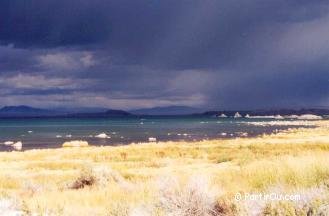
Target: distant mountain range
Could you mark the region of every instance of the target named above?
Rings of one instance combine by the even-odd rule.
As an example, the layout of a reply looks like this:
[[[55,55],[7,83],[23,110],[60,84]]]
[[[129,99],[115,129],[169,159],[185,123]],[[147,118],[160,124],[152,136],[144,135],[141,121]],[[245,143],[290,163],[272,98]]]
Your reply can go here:
[[[128,112],[121,110],[114,110],[110,109],[105,112],[86,113],[79,113],[67,114],[66,117],[89,117],[87,118],[100,117],[98,118],[102,117],[106,118],[107,117],[119,117],[128,116],[132,116],[132,114]]]
[[[233,110],[211,111],[203,112],[202,109],[190,107],[181,106],[158,107],[147,109],[143,109],[133,110],[129,112],[123,110],[119,110],[99,108],[84,108],[74,109],[60,109],[58,108],[54,110],[48,109],[43,109],[26,106],[6,106],[0,109],[0,118],[13,118],[36,117],[96,117],[112,117],[133,116],[154,115],[152,116],[161,115],[192,115],[199,116],[197,115],[210,116],[218,116],[222,114],[229,116],[234,116],[235,113],[238,112],[243,116],[248,114],[252,116],[257,115],[257,116],[274,115],[299,115],[306,114],[325,115],[329,115],[329,109],[322,108],[312,109],[283,109],[261,110]]]
[[[105,112],[109,110],[108,108],[98,107],[77,107],[73,108],[61,107],[55,107],[51,109],[51,110],[63,113],[69,113],[67,114],[74,113],[94,113]]]
[[[205,111],[205,109],[191,107],[185,106],[167,106],[165,107],[157,107],[142,109],[133,110],[129,111],[133,114],[140,115],[185,115],[201,113]]]
[[[125,111],[108,109],[103,111],[100,108],[101,112],[96,109],[88,110],[90,109],[78,109],[74,112],[73,110],[69,109],[55,109],[57,110],[43,109],[26,106],[6,106],[0,109],[0,118],[23,117],[105,117],[126,116],[131,115],[130,113]],[[98,112],[89,112],[93,110]]]

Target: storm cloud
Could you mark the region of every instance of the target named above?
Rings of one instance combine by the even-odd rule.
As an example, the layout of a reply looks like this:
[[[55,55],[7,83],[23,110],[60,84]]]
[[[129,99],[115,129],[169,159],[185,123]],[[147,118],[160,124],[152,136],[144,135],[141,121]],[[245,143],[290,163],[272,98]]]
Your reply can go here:
[[[208,108],[238,109],[285,107],[302,107],[329,106],[329,2],[320,0],[311,1],[301,0],[245,0],[241,1],[223,0],[171,0],[161,1],[147,0],[137,1],[119,0],[115,1],[97,0],[31,0],[27,1],[13,0],[1,0],[0,5],[0,105],[14,105],[23,104],[42,107],[64,106],[71,107],[82,107],[95,106],[128,109],[157,106],[184,105]]]

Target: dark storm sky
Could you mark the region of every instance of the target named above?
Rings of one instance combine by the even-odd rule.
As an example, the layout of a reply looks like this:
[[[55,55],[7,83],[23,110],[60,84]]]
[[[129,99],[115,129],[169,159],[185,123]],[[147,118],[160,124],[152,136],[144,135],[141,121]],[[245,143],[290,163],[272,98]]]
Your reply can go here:
[[[15,105],[22,104],[41,107],[63,106],[68,107],[106,107],[126,109],[157,106],[180,105],[214,108],[238,109],[255,108],[329,106],[329,1],[315,0],[137,0],[0,0],[0,105]]]

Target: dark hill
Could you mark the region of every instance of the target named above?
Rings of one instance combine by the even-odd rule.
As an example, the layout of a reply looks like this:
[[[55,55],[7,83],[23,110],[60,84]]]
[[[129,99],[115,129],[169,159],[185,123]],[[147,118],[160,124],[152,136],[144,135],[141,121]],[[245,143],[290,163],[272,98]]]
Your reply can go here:
[[[159,107],[147,108],[143,109],[131,110],[131,113],[139,115],[187,115],[189,114],[200,113],[204,111],[203,109],[185,106],[168,106],[166,107]]]
[[[23,117],[42,116],[47,116],[60,114],[58,113],[50,110],[44,109],[35,108],[27,106],[6,106],[0,109],[0,117]]]

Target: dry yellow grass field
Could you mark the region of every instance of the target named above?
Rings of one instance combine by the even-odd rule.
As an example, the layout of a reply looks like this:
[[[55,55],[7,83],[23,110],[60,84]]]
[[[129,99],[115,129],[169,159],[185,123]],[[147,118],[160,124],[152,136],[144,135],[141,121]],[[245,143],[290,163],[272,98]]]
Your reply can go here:
[[[66,148],[45,150],[33,150],[22,152],[0,152],[0,204],[2,213],[13,213],[27,215],[125,215],[133,216],[156,215],[292,215],[329,215],[328,199],[329,171],[329,121],[314,122],[316,128],[292,129],[275,134],[252,138],[242,138],[193,142],[174,142],[133,144],[125,146],[107,147]],[[289,193],[303,194],[305,203],[276,202],[264,203],[260,206],[260,202],[234,201],[235,193],[268,192],[274,190]]]

